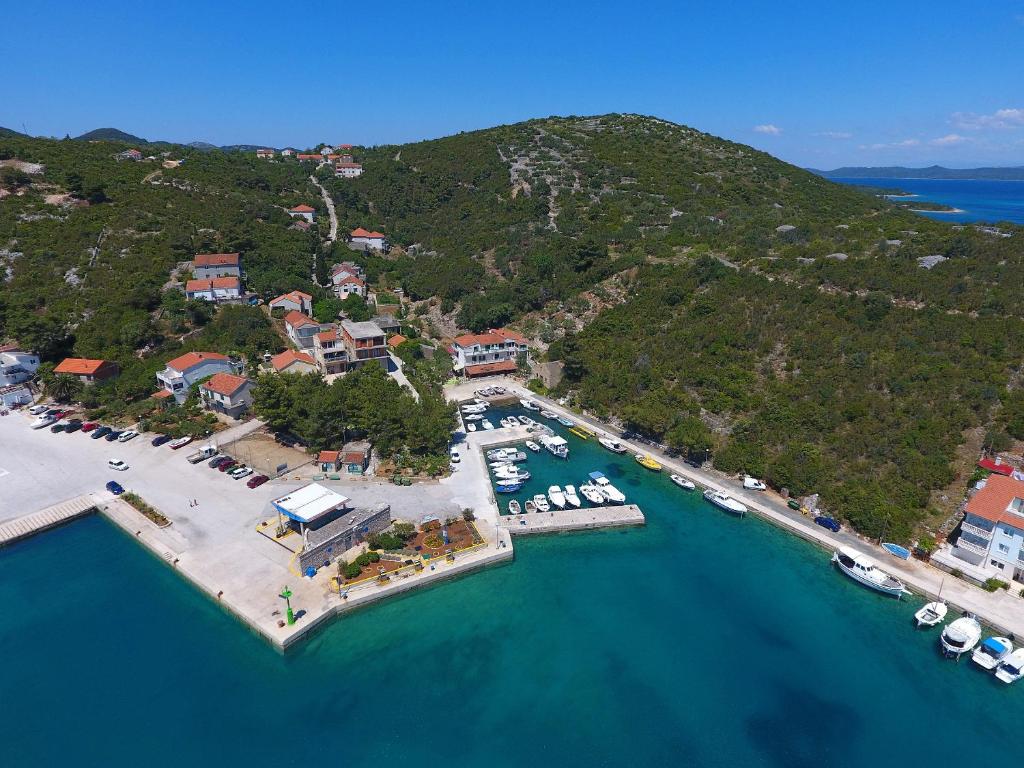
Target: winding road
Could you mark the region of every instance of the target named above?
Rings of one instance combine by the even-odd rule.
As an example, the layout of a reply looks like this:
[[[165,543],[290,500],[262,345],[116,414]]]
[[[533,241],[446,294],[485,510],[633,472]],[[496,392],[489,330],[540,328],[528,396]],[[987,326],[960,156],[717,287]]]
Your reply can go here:
[[[330,222],[330,230],[326,241],[333,244],[337,240],[338,225],[338,221],[334,204],[326,189],[313,174],[309,178],[312,183],[319,189],[323,200],[327,208]],[[314,250],[311,278],[314,284],[319,285],[317,277],[317,261],[319,252],[319,248]]]

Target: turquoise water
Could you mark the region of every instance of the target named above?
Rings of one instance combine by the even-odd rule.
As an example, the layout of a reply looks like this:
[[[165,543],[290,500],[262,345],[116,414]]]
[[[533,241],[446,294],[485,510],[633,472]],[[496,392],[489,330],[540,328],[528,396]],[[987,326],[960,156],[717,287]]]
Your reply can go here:
[[[895,201],[909,203],[912,208],[915,201],[924,201],[942,204],[961,209],[960,213],[937,213],[921,212],[926,216],[943,221],[963,223],[972,222],[1011,222],[1024,225],[1024,181],[918,179],[868,178],[837,178],[831,180],[852,185],[899,189],[918,196]]]
[[[0,616],[0,732],[4,765],[47,766],[368,766],[401,759],[460,766],[897,766],[911,762],[945,765],[955,757],[979,766],[1016,757],[1017,724],[1024,715],[1024,685],[1004,687],[967,662],[944,662],[935,650],[936,632],[915,632],[910,623],[916,604],[878,597],[832,572],[826,554],[754,518],[731,518],[624,458],[573,438],[570,462],[531,455],[532,486],[578,482],[591,468],[604,470],[648,516],[645,528],[518,540],[516,561],[342,618],[295,653],[282,658],[101,517],[88,518],[0,552],[0,590],[7,608]]]

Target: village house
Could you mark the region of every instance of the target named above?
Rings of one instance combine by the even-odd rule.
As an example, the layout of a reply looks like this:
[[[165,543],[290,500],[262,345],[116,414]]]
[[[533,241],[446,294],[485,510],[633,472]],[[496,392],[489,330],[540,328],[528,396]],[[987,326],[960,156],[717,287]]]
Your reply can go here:
[[[326,375],[344,373],[347,369],[348,352],[343,339],[339,335],[336,327],[331,327],[318,333],[314,336],[313,353],[317,366],[321,372]]]
[[[387,339],[387,344],[388,348],[392,351],[397,350],[399,346],[408,339],[400,334],[395,334]]]
[[[375,316],[370,320],[382,330],[385,334],[397,334],[401,329],[401,323],[394,317],[390,315],[384,314]]]
[[[219,254],[200,254],[195,256],[192,263],[192,271],[194,279],[208,279],[220,277],[232,277],[241,278],[240,253],[221,253]]]
[[[316,372],[318,370],[315,359],[307,353],[294,350],[287,350],[272,357],[269,363],[278,374],[303,374]]]
[[[252,404],[252,394],[253,382],[245,377],[227,373],[217,373],[200,385],[200,396],[205,406],[210,409],[227,415],[236,419],[243,415]]]
[[[119,374],[119,366],[115,362],[96,359],[74,358],[66,358],[55,367],[53,373],[60,375],[67,375],[74,376],[87,385],[103,381],[115,377]]]
[[[383,252],[389,251],[389,245],[385,235],[376,231],[369,231],[361,227],[352,231],[349,236],[348,247],[353,250],[359,250],[363,251],[372,250]]]
[[[295,311],[309,315],[312,311],[312,296],[301,291],[295,290],[272,299],[269,303],[270,310],[279,309],[283,309],[287,311]]]
[[[284,318],[285,329],[289,338],[298,349],[312,349],[314,337],[321,329],[320,324],[303,313],[296,311],[290,311]]]
[[[0,346],[0,388],[24,383],[32,379],[38,369],[40,361],[38,355],[20,349],[19,345],[11,343]]]
[[[214,278],[189,280],[186,284],[186,298],[191,299],[199,299],[214,302],[238,301],[241,297],[241,284],[238,277],[218,277]]]
[[[297,152],[292,148],[286,148],[281,151],[281,155],[284,157],[294,156]]]
[[[319,154],[303,154],[301,153],[296,155],[297,159],[301,162],[313,162],[311,161],[319,162],[324,158]]]
[[[377,361],[384,365],[385,371],[390,367],[385,334],[378,326],[371,322],[355,322],[345,319],[341,324],[341,333],[348,355],[348,370],[353,370],[371,361]]]
[[[344,163],[352,163],[354,159],[352,155],[343,153],[338,157],[339,162]]]
[[[334,152],[334,148],[330,146],[325,146],[320,150],[320,154],[324,157],[326,157],[330,155]]]
[[[332,283],[336,284],[339,280],[348,275],[351,275],[365,280],[365,273],[363,268],[353,262],[347,261],[332,266],[331,273],[331,277]]]
[[[353,294],[366,298],[367,291],[366,284],[362,279],[354,275],[348,274],[332,280],[334,292],[338,298],[344,299]]]
[[[313,222],[315,218],[315,209],[312,207],[304,204],[300,204],[288,210],[288,215],[294,218],[302,218],[309,222]]]
[[[1024,481],[994,473],[986,478],[984,486],[975,492],[967,504],[958,539],[953,544],[951,554],[965,563],[975,567],[978,578],[995,576],[1004,580],[1011,579],[1024,584]]]
[[[355,178],[363,174],[362,164],[352,162],[338,161],[335,166],[335,177],[340,178]]]
[[[269,159],[274,157],[275,153],[273,149],[262,148],[264,149],[257,149],[256,154],[257,158],[262,159]]]
[[[143,155],[138,149],[130,149],[117,154],[114,156],[117,161],[122,161],[126,160],[139,162],[138,161],[142,161]]]
[[[329,450],[320,452],[317,460],[322,472],[346,472],[350,474],[364,474],[369,467],[371,455],[371,446],[369,442],[359,441],[345,444],[341,450]]]
[[[156,374],[157,383],[165,393],[162,397],[173,397],[179,404],[185,401],[192,385],[217,373],[238,374],[242,366],[223,354],[208,352],[189,352],[168,362],[164,370]]]
[[[485,334],[469,334],[457,337],[449,350],[453,359],[453,367],[456,374],[461,373],[470,378],[501,373],[512,373],[516,371],[519,354],[530,354],[526,338],[517,332],[504,329],[491,329]]]

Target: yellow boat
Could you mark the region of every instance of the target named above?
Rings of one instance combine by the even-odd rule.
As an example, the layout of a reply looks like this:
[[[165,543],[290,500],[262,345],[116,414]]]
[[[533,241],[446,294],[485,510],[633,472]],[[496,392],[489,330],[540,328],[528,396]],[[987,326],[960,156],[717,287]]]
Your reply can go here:
[[[642,466],[653,471],[661,471],[662,467],[660,464],[651,457],[645,454],[635,454],[635,460]]]

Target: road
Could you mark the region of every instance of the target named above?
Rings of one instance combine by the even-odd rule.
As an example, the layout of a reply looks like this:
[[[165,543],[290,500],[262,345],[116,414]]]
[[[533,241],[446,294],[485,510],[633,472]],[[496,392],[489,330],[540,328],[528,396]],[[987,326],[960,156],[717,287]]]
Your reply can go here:
[[[332,243],[336,241],[338,229],[338,221],[335,208],[333,201],[325,188],[314,175],[310,175],[310,180],[320,191],[323,199],[328,211],[330,223],[330,230],[327,240]]]

